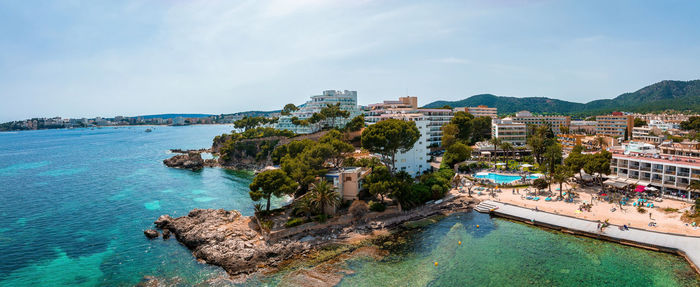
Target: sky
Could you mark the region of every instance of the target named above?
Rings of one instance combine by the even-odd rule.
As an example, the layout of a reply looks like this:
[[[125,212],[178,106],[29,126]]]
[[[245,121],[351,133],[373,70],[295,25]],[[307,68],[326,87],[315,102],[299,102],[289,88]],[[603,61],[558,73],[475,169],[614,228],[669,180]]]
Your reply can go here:
[[[135,1],[131,0],[81,1],[72,0],[50,1],[7,0],[0,3],[0,122],[36,117],[105,117],[168,113],[231,113],[240,111],[280,109],[285,103],[301,104],[311,96],[326,90],[357,90],[359,104],[369,104],[408,95],[418,96],[420,106],[436,100],[457,100],[481,93],[520,97],[540,96],[578,102],[614,97],[662,80],[692,80],[700,77],[700,1],[527,1],[505,0],[475,1],[377,1],[359,0],[337,1],[308,0],[238,1]]]

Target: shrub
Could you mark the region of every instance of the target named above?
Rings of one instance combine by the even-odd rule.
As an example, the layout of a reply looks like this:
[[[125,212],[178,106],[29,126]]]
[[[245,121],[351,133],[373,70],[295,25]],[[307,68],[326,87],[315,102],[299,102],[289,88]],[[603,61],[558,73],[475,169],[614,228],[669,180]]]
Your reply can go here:
[[[292,218],[288,220],[285,225],[287,228],[296,226],[300,225],[304,223],[304,219],[302,218]]]
[[[354,200],[356,201],[353,201],[349,209],[350,214],[352,215],[353,219],[357,221],[361,220],[364,216],[369,210],[368,204],[363,201],[359,200]]]
[[[643,207],[638,207],[637,210],[638,212],[644,214],[642,213],[646,213],[646,209],[642,208]]]
[[[370,201],[369,204],[369,210],[378,212],[382,212],[386,210],[386,206],[383,203],[379,202]]]
[[[322,223],[326,222],[326,221],[329,217],[325,214],[321,214],[319,215],[314,217],[314,219],[318,222]]]

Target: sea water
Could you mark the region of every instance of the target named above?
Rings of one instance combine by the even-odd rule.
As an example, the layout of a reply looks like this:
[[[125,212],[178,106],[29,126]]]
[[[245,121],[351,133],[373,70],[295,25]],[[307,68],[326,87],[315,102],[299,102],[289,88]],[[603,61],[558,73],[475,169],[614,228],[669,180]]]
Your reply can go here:
[[[253,173],[210,168],[195,172],[164,167],[162,160],[173,155],[167,151],[172,148],[195,149],[210,147],[214,136],[231,130],[231,126],[150,127],[154,132],[144,133],[145,127],[29,131],[0,134],[0,286],[132,286],[146,276],[154,276],[184,286],[207,283],[209,279],[227,276],[221,268],[198,263],[187,249],[175,240],[147,240],[142,233],[161,215],[184,216],[193,208],[220,208],[240,210],[244,215],[252,215],[254,205],[247,194]],[[414,234],[411,242],[380,261],[357,258],[348,262],[348,268],[355,271],[340,283],[344,286],[393,286],[536,285],[563,286],[594,285],[679,286],[697,284],[696,278],[685,261],[680,257],[547,231],[474,213],[468,213],[449,217]],[[247,285],[276,283],[279,277],[257,277]],[[274,199],[273,206],[285,204],[285,199]],[[455,240],[463,240],[459,247]]]

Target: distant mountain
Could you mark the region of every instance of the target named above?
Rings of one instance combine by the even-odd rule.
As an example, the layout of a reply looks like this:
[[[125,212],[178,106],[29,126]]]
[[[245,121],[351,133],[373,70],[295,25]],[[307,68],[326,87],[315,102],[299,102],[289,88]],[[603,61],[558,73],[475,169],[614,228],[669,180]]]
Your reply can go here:
[[[691,81],[663,81],[643,88],[635,92],[622,94],[612,99],[596,100],[585,104],[541,97],[530,97],[522,98],[497,96],[489,94],[476,95],[459,101],[438,101],[427,104],[425,108],[435,108],[447,105],[454,107],[464,107],[482,105],[498,108],[499,114],[511,114],[525,109],[534,113],[553,114],[591,115],[608,113],[614,111],[643,112],[652,112],[670,110],[700,112],[700,79]]]

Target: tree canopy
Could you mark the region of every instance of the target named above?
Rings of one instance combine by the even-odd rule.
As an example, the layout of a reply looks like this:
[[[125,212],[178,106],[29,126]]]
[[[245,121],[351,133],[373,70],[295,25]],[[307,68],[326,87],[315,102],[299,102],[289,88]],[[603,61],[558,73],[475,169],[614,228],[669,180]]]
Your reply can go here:
[[[290,195],[294,193],[298,186],[296,182],[289,177],[281,170],[277,169],[262,172],[256,175],[253,181],[249,186],[250,190],[249,195],[253,201],[258,201],[261,199],[267,199],[267,205],[266,210],[269,211],[270,207],[270,199],[272,195],[279,197],[283,195]]]
[[[414,144],[420,137],[420,133],[414,122],[395,119],[389,119],[381,121],[366,128],[362,133],[362,146],[371,152],[380,154],[384,163],[391,168],[390,172],[393,172],[395,168],[395,157],[398,152],[406,152],[413,148]]]

